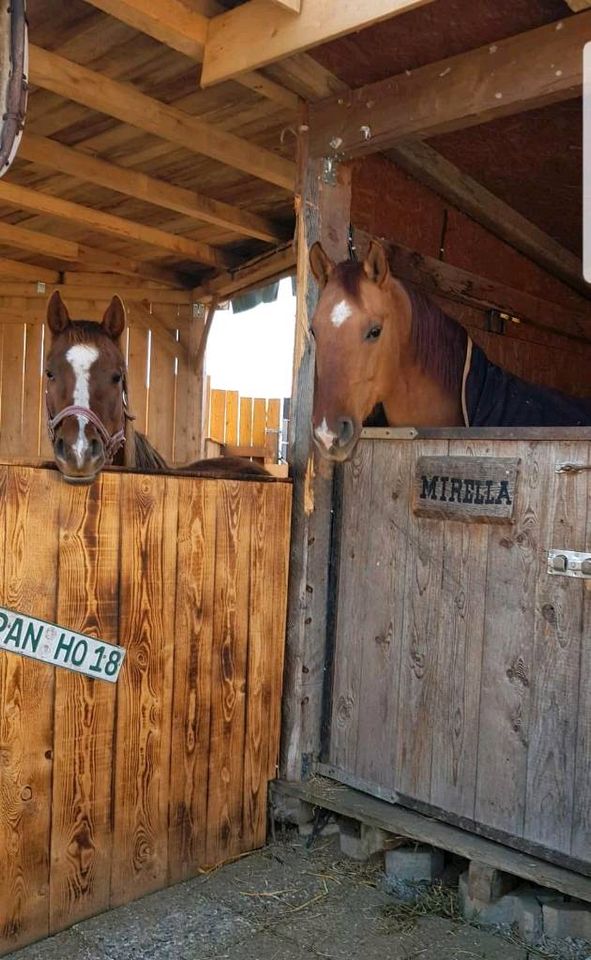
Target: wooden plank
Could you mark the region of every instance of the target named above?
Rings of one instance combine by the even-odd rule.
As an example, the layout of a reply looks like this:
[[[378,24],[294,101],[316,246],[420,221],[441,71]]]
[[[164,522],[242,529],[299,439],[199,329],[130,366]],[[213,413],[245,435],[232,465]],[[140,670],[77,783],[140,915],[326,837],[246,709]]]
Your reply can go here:
[[[244,850],[242,789],[244,772],[244,750],[248,645],[249,579],[251,518],[251,485],[222,480],[217,486],[218,499],[216,523],[216,564],[213,623],[213,655],[209,783],[207,813],[207,864],[216,864],[235,856]]]
[[[0,244],[41,254],[54,259],[69,261],[76,261],[78,254],[78,244],[32,230],[24,229],[16,225],[0,222]]]
[[[0,944],[3,951],[14,950],[28,942],[45,937],[49,934],[49,874],[51,811],[51,784],[53,752],[54,667],[3,651],[0,655],[0,737],[2,744],[2,806],[0,810],[0,844],[3,851],[3,868],[0,872]],[[0,471],[0,527],[4,536],[3,571],[0,602],[11,609],[49,620],[55,620],[57,569],[57,516],[59,481],[51,472],[11,466]]]
[[[26,323],[25,328],[25,356],[23,402],[22,435],[22,450],[24,456],[39,456],[40,452],[41,431],[46,431],[45,422],[46,418],[44,396],[44,368],[42,364],[42,350],[43,330],[41,325]]]
[[[558,461],[587,462],[588,444],[549,444],[546,457],[539,463],[545,469],[541,479],[544,491],[541,513],[540,553],[535,603],[534,642],[532,660],[533,665],[525,820],[525,836],[550,848],[570,853],[574,810],[581,802],[575,791],[575,770],[577,725],[580,719],[578,689],[581,667],[584,587],[574,579],[550,576],[545,572],[547,549],[560,548],[583,551],[589,547],[586,538],[588,472],[556,474],[555,465]],[[580,857],[581,849],[572,852]]]
[[[272,462],[278,462],[281,403],[280,399],[270,399],[267,401],[265,442],[266,452],[266,459]]]
[[[417,439],[441,439],[502,440],[506,441],[519,440],[525,441],[530,440],[558,441],[573,440],[591,440],[591,427],[580,427],[501,427],[441,428],[364,428],[361,434],[362,438],[376,439],[388,442],[403,440],[413,441]]]
[[[582,279],[581,262],[579,258],[518,212],[454,165],[424,141],[411,140],[397,144],[387,154],[407,172],[482,225],[496,236],[524,254],[534,262],[575,289],[588,292],[589,288]]]
[[[239,395],[237,391],[226,391],[225,412],[224,440],[225,444],[237,444],[238,438]]]
[[[72,286],[64,284],[46,284],[45,289],[40,290],[36,283],[25,283],[3,282],[0,288],[0,309],[4,304],[7,298],[20,297],[37,300],[45,310],[47,300],[53,291],[57,289],[69,305],[78,301],[91,300],[96,300],[102,303],[108,303],[112,296],[112,291],[99,284],[92,286]],[[158,303],[186,305],[191,302],[191,291],[179,289],[160,289],[153,287],[130,287],[126,286],[119,291],[123,299],[138,300],[143,300],[147,299],[151,302]]]
[[[148,399],[147,376],[149,348],[149,338],[147,330],[134,324],[129,327],[128,335],[127,360],[130,411],[135,417],[133,424],[134,428],[145,434],[147,430],[148,416]]]
[[[166,477],[127,474],[121,477],[121,514],[125,532],[121,543],[120,616],[119,642],[127,649],[125,664],[117,685],[116,752],[113,799],[113,850],[111,880],[111,906],[118,905],[166,885],[168,873],[167,835],[168,825],[174,635],[171,626],[174,622],[178,484]]]
[[[145,95],[130,85],[111,80],[103,74],[90,70],[32,44],[29,49],[29,79],[36,85],[141,129],[162,139],[183,147],[194,153],[201,154],[290,191],[294,188],[295,169],[293,163],[280,157],[268,150],[241,139],[182,111]]]
[[[291,532],[292,488],[290,484],[267,484],[265,488],[272,505],[269,514],[273,536],[267,536],[267,540],[273,547],[274,552],[272,569],[267,576],[267,584],[270,589],[271,618],[268,651],[269,650],[270,693],[268,711],[269,719],[267,760],[268,764],[267,777],[271,780],[279,775],[280,742],[282,723],[283,685],[286,639],[290,536]]]
[[[566,0],[566,2],[570,8],[574,12],[579,12],[591,8],[591,0]]]
[[[116,687],[63,669],[56,672],[54,736],[59,748],[54,759],[52,815],[50,899],[50,933],[54,932],[108,909],[110,902],[110,865],[112,853],[111,808],[114,722]],[[56,621],[70,629],[118,644],[119,522],[119,477],[104,474],[92,486],[80,488],[60,483],[59,548],[61,554]]]
[[[222,268],[228,265],[228,258],[221,252],[201,242],[140,223],[125,219],[103,211],[8,182],[2,181],[0,185],[0,201],[27,210],[48,215],[79,224],[90,229],[153,246],[168,253],[173,253],[212,266]]]
[[[477,783],[475,817],[478,821],[517,837],[523,836],[525,808],[531,696],[535,591],[539,568],[538,557],[541,530],[544,522],[544,488],[548,469],[552,469],[547,455],[548,445],[524,442],[493,444],[495,455],[518,456],[526,466],[518,484],[514,525],[490,527],[486,591],[485,640],[482,663]]]
[[[287,10],[272,6],[265,0],[251,0],[240,7],[214,17],[210,20],[203,60],[201,84],[206,86],[238,76],[245,71],[258,68],[301,52],[407,11],[430,0],[367,0],[363,5],[347,0],[315,0],[314,4],[305,3],[297,17]]]
[[[343,513],[342,522],[347,526],[341,548],[342,563],[351,565],[349,589],[353,594],[351,603],[356,625],[344,629],[359,633],[360,678],[358,692],[359,703],[354,774],[380,786],[395,788],[396,755],[404,746],[398,737],[397,724],[399,700],[398,682],[400,675],[405,602],[404,587],[409,541],[408,494],[414,462],[414,452],[411,446],[399,446],[395,451],[368,440],[372,448],[371,476],[368,480],[368,535],[367,554],[365,558],[349,559],[345,555],[348,543],[350,555],[357,541]],[[356,494],[349,508],[360,514],[358,522],[364,524],[362,501]],[[361,596],[359,590],[359,572],[364,569],[364,585]]]
[[[504,523],[512,520],[514,514],[516,487],[520,464],[515,458],[483,456],[472,455],[466,456],[424,456],[417,459],[412,487],[412,508],[415,515],[448,521]]]
[[[150,364],[150,381],[148,407],[148,421],[147,434],[150,441],[167,462],[171,462],[173,458],[174,445],[175,395],[176,391],[175,360],[166,350],[163,349],[153,335],[151,341]]]
[[[239,437],[238,442],[240,446],[250,446],[252,442],[253,403],[253,398],[249,397],[240,397],[239,426]]]
[[[179,882],[195,874],[206,862],[208,776],[212,687],[212,650],[216,545],[216,515],[217,485],[198,480],[185,479],[179,486],[178,562],[175,621],[175,652],[171,763],[169,845],[169,878],[171,882]]]
[[[582,51],[584,40],[591,30],[591,12],[560,21],[561,29],[554,23],[498,41],[493,46],[487,45],[376,83],[367,85],[349,94],[343,93],[310,108],[310,148],[313,156],[332,155],[331,141],[339,140],[338,155],[347,158],[388,149],[407,138],[424,138],[468,127],[580,95],[582,80]]]
[[[5,258],[0,258],[0,277],[16,280],[20,279],[34,282],[35,284],[40,281],[46,283],[50,283],[54,284],[59,282],[60,277],[58,272],[26,263],[23,263]]]
[[[274,3],[281,8],[297,14],[301,13],[301,0],[270,0]]]
[[[87,154],[54,140],[27,132],[19,148],[19,156],[42,166],[51,168],[75,177],[187,216],[208,223],[271,243],[284,239],[283,231],[269,219],[167,182]]]
[[[266,400],[261,398],[254,398],[253,403],[252,443],[253,446],[265,448],[266,414]]]
[[[483,524],[462,524],[447,521],[443,525],[443,570],[436,636],[438,693],[433,706],[433,750],[431,774],[431,803],[470,818],[474,817],[480,695],[480,684],[484,623],[484,595],[487,583],[488,527]],[[491,455],[491,446],[453,440],[448,448],[450,456]]]
[[[337,784],[333,781],[318,779],[300,783],[280,781],[272,786],[274,795],[295,797],[374,827],[458,854],[468,860],[480,860],[495,868],[576,898],[591,902],[591,879],[489,840],[394,804],[369,796],[349,787]]]
[[[295,273],[296,256],[293,244],[290,243],[270,253],[252,260],[229,272],[220,274],[192,290],[193,301],[207,303],[214,299],[222,299],[234,294],[247,291],[262,285],[266,281],[274,281]]]
[[[208,435],[211,439],[220,443],[224,443],[225,429],[225,413],[226,391],[218,390],[213,389],[210,393],[210,418]]]
[[[190,323],[189,330],[185,335],[186,355],[179,355],[177,369],[176,396],[174,427],[174,444],[173,463],[182,464],[201,458],[201,443],[205,425],[208,419],[208,414],[203,412],[205,393],[203,381],[203,363],[197,370],[196,359],[199,345],[203,332],[203,322],[195,320]]]
[[[123,21],[136,30],[147,34],[155,39],[193,59],[199,60],[207,37],[208,19],[178,0],[167,0],[165,10],[147,0],[86,0],[91,4],[106,13]]]
[[[591,715],[591,650],[587,639],[591,634],[591,591],[585,588],[582,591],[582,616],[581,649],[578,688],[578,721],[576,739],[575,777],[573,797],[577,799],[573,804],[573,821],[571,837],[571,853],[587,861],[591,860],[591,725],[588,720]],[[585,526],[586,532],[586,550],[591,542],[591,512],[588,507]],[[587,456],[581,455],[579,460],[588,467],[586,473],[591,470],[591,450],[587,444]],[[575,697],[575,690],[571,689],[569,696]],[[589,494],[589,480],[587,480],[587,491]]]
[[[26,455],[29,451],[23,450],[23,408],[25,348],[25,328],[23,323],[6,326],[3,333],[2,352],[2,378],[0,398],[0,448],[4,455]]]
[[[438,653],[437,632],[443,561],[443,524],[421,517],[414,517],[409,503],[408,544],[405,584],[405,602],[402,638],[397,735],[402,747],[397,759],[396,780],[397,789],[408,795],[428,802],[430,798],[432,765],[432,713],[437,697],[437,679]],[[417,441],[414,448],[415,458],[422,455],[445,456],[448,451],[448,441]]]

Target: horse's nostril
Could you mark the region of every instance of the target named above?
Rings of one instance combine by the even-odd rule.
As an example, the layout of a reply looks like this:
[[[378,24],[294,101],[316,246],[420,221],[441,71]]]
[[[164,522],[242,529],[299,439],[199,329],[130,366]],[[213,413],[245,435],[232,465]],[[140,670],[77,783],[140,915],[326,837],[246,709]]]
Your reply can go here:
[[[90,443],[90,451],[92,458],[96,458],[100,457],[102,451],[101,446],[99,439],[93,438]]]
[[[354,424],[352,419],[348,418],[340,418],[338,422],[339,429],[338,440],[340,445],[345,446],[352,440],[354,433]]]
[[[67,459],[66,458],[66,453],[64,440],[60,436],[57,440],[55,444],[55,452],[57,457],[63,460]]]

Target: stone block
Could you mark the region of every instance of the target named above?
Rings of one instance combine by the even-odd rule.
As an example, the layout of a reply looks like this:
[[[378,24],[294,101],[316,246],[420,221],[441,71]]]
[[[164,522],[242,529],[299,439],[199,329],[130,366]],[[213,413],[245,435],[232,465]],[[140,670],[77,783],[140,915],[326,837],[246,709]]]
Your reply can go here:
[[[384,850],[389,840],[389,835],[386,831],[370,827],[365,824],[343,818],[339,821],[340,829],[340,848],[343,855],[359,861],[365,861],[375,854]]]
[[[580,938],[591,942],[591,910],[589,905],[579,902],[568,902],[563,899],[558,899],[544,903],[542,908],[543,914],[544,934],[554,939],[575,938]]]
[[[486,863],[472,860],[469,865],[468,878],[468,891],[470,898],[484,902],[496,901],[515,887],[518,882],[514,877],[495,868]]]
[[[390,880],[410,882],[432,881],[440,877],[444,869],[444,855],[442,851],[434,848],[421,846],[409,846],[385,851],[385,869],[386,875]]]

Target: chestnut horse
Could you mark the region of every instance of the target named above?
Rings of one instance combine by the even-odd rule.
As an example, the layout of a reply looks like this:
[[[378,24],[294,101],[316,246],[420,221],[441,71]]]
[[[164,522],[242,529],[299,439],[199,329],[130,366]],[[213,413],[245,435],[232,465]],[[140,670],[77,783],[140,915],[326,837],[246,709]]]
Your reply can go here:
[[[119,296],[113,297],[100,323],[84,320],[72,321],[59,293],[55,291],[48,302],[47,321],[51,337],[46,363],[47,388],[46,393],[47,423],[56,463],[65,480],[74,484],[92,483],[104,466],[112,464],[132,468],[173,472],[143,434],[133,429],[128,397],[126,363],[119,343],[125,326],[125,308]],[[194,462],[177,470],[197,475],[271,477],[264,468],[246,459],[228,456]]]
[[[316,366],[312,424],[314,440],[321,455],[338,462],[351,458],[365,421],[381,404],[387,425],[425,427],[591,424],[591,400],[576,398],[523,381],[495,365],[475,346],[462,326],[447,315],[425,295],[395,279],[390,270],[387,253],[382,245],[372,240],[365,261],[334,264],[317,242],[310,249],[310,267],[322,291],[309,329],[315,340]]]

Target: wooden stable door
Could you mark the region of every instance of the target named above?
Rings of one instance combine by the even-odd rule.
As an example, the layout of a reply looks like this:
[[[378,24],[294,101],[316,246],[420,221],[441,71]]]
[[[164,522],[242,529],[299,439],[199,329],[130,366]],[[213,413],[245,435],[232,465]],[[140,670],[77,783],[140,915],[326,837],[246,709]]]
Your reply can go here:
[[[548,550],[591,551],[590,448],[588,440],[558,439],[498,439],[500,433],[476,440],[466,431],[466,439],[437,438],[408,440],[361,439],[355,459],[342,472],[338,505],[336,613],[333,641],[333,683],[329,740],[323,769],[333,777],[545,857],[590,871],[591,859],[591,595],[582,579],[548,574]],[[417,515],[412,497],[420,498],[419,458],[444,458],[452,474],[456,457],[486,458],[518,459],[512,518],[487,522]]]

